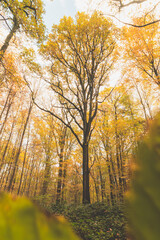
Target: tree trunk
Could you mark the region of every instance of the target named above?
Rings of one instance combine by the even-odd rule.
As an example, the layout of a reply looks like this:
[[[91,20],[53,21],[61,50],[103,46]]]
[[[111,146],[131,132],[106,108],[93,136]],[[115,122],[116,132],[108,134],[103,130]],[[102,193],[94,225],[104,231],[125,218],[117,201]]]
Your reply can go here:
[[[17,193],[18,196],[20,194],[21,184],[22,186],[22,181],[24,170],[25,165],[27,156],[27,153],[29,141],[29,131],[28,133],[28,137],[25,151],[23,162],[22,169],[20,177],[19,185]]]
[[[83,149],[83,204],[87,204],[90,203],[90,196],[89,181],[89,159],[88,148],[89,148],[88,144],[83,144],[82,151]]]
[[[2,132],[7,121],[8,116],[12,103],[11,101],[8,105],[7,111],[5,117],[5,118],[1,127],[0,132],[0,136]],[[1,138],[2,140],[2,137]]]
[[[59,204],[62,199],[62,185],[63,169],[64,153],[65,144],[66,138],[66,128],[67,130],[66,126],[63,130],[62,128],[62,131],[59,137],[59,143],[60,149],[59,158],[59,162],[58,177],[57,189],[56,204]]]
[[[58,177],[57,189],[56,204],[59,204],[61,199],[62,185],[62,171],[63,157],[62,153],[60,153],[59,162]]]
[[[119,140],[119,136],[117,126],[118,119],[117,112],[117,107],[115,104],[114,108],[115,106],[115,129],[116,145],[116,152],[117,168],[118,172],[119,186],[119,200],[122,201],[123,201],[123,189],[122,176],[121,161],[119,154],[119,147],[120,143]]]
[[[108,172],[109,176],[110,192],[110,201],[111,205],[115,205],[114,204],[116,200],[115,190],[116,186],[117,186],[115,182],[114,170],[113,167],[111,172],[111,170],[112,158],[110,154],[110,158],[109,160],[109,156],[107,152],[107,160]]]
[[[9,178],[12,166],[12,162],[11,162],[9,167],[6,169],[6,174],[8,170],[8,173],[5,180],[4,191],[7,189],[8,180]]]
[[[13,121],[11,129],[8,140],[7,139],[7,143],[5,147],[3,152],[0,166],[0,171],[2,169],[3,165],[5,162],[5,158],[8,148],[12,134],[14,128],[15,122]]]
[[[7,106],[10,96],[12,89],[12,85],[11,88],[9,90],[6,100],[0,115],[0,120]]]
[[[50,180],[51,168],[50,160],[50,156],[46,156],[45,170],[43,183],[41,191],[41,195],[43,195],[43,196],[47,193],[48,185]]]
[[[3,170],[2,174],[1,172],[0,185],[0,189],[2,192],[3,185],[7,176],[8,171],[10,167],[9,164],[6,168],[6,170]]]
[[[32,162],[32,164],[30,169],[29,180],[28,187],[26,192],[26,196],[29,197],[30,193],[29,195],[30,192],[30,189],[32,178],[33,171],[35,166],[34,163],[33,159]]]
[[[16,18],[14,16],[13,20],[14,24],[13,22],[13,26],[10,32],[6,38],[5,41],[0,50],[0,61],[1,61],[3,57],[5,52],[7,49],[9,45],[10,41],[12,38],[15,32],[18,30],[19,26],[19,25]]]
[[[22,185],[20,194],[22,195],[26,195],[25,194],[27,183],[29,171],[29,167],[31,163],[31,159],[28,158],[26,164],[24,174]],[[34,161],[34,157],[35,157],[33,153],[32,158],[33,158],[32,161]]]
[[[102,173],[101,167],[99,162],[98,171],[99,169],[99,173],[101,188],[101,192],[102,202],[106,196],[105,191],[105,179]]]
[[[64,165],[63,172],[63,177],[62,192],[62,202],[65,201],[66,201],[66,191],[65,187],[66,189],[66,184],[67,170],[67,160],[65,160],[63,164]]]
[[[36,175],[37,173],[36,177],[36,181],[35,179],[36,184],[35,185],[34,192],[33,196],[35,197],[37,194],[38,185],[39,179],[39,177],[40,173],[39,175],[40,167],[41,162],[39,162],[39,164],[37,168],[36,169]]]
[[[29,120],[33,105],[33,101],[31,101],[30,106],[28,112],[28,113],[24,126],[21,138],[20,143],[15,159],[13,168],[9,183],[7,190],[10,191],[14,186],[11,185],[14,183],[14,179],[16,176],[17,165],[19,158],[19,157],[21,150],[23,141],[27,126]]]
[[[92,170],[92,172],[91,176],[94,182],[95,189],[96,195],[96,201],[99,202],[99,186],[98,183],[99,185],[98,181],[99,183],[98,178],[98,174],[97,177],[95,177],[94,170]],[[93,201],[94,203],[94,198]],[[94,197],[94,194],[93,195]]]

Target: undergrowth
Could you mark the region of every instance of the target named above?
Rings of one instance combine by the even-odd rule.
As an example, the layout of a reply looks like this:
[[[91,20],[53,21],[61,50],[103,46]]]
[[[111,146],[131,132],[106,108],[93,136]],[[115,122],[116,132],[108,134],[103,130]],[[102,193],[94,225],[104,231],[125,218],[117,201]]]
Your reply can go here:
[[[52,204],[52,205],[48,207],[48,212],[52,213],[65,216],[71,224],[75,232],[84,240],[117,240],[119,239],[124,240],[126,239],[125,228],[126,224],[126,220],[123,211],[123,207],[121,206],[109,206],[104,202],[100,203],[98,203],[83,205],[74,206],[72,205],[58,205]]]

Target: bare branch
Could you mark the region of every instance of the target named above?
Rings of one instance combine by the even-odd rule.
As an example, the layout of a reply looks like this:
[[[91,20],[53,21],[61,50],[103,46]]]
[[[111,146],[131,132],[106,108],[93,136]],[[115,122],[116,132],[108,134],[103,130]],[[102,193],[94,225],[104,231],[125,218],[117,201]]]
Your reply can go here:
[[[119,9],[121,9],[129,6],[135,4],[140,4],[146,1],[147,0],[134,0],[129,2],[125,4],[121,1],[123,0],[113,0],[113,2],[115,2],[119,4]]]
[[[60,121],[67,127],[68,127],[76,138],[81,147],[82,147],[82,144],[78,136],[71,126],[68,120],[68,123],[67,123],[61,118],[53,112],[40,106],[35,100],[35,95],[33,91],[30,86],[29,82],[27,81],[25,76],[23,76],[24,79],[30,91],[31,91],[33,103],[41,110],[47,113],[48,113],[56,118]]]
[[[98,103],[103,103],[112,93],[116,87],[117,83],[111,90],[109,93],[109,94],[106,95],[102,101],[98,101]]]
[[[153,12],[159,4],[160,2],[158,2],[150,11],[145,14],[144,19],[144,21],[147,16],[148,15],[152,13],[150,12]]]
[[[107,15],[114,18],[123,24],[134,27],[138,28],[142,28],[156,23],[160,22],[160,19],[150,22],[145,24],[139,25],[129,23],[121,21],[121,20],[113,15],[109,14],[104,14],[102,15]]]
[[[3,18],[1,19],[0,20],[1,21],[5,21],[5,22],[7,26],[10,30],[11,31],[12,30],[7,21],[8,20],[12,20],[13,22],[13,19],[11,18],[5,18],[1,13],[0,16]]]

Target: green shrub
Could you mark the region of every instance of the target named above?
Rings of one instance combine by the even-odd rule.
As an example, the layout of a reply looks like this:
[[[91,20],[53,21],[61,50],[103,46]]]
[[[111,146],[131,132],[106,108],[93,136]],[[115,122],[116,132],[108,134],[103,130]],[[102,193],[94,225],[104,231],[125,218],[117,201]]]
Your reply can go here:
[[[125,228],[126,222],[122,207],[120,206],[115,206],[111,207],[109,206],[105,203],[96,203],[92,204],[75,206],[70,206],[62,205],[58,206],[52,205],[50,208],[51,211],[58,214],[62,214],[69,220],[75,231],[83,240],[112,240],[119,239],[124,240],[126,239]]]

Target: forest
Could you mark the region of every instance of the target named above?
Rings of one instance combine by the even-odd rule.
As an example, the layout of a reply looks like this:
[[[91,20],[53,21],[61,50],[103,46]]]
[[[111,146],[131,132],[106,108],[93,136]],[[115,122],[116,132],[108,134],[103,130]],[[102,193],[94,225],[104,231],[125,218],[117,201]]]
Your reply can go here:
[[[131,16],[130,21],[122,20],[111,14],[105,14],[100,10],[76,12],[75,17],[65,16],[60,19],[59,24],[53,23],[52,29],[48,30],[44,20],[46,0],[0,0],[0,155],[0,240],[64,240],[80,239],[87,240],[119,239],[159,240],[160,236],[160,190],[158,186],[160,181],[160,118],[158,113],[160,109],[160,93],[159,89],[160,81],[160,2],[156,1],[152,3],[148,0],[127,1],[119,0],[111,0],[107,2],[116,13],[136,6],[137,15]],[[144,5],[144,10],[139,12]]]

